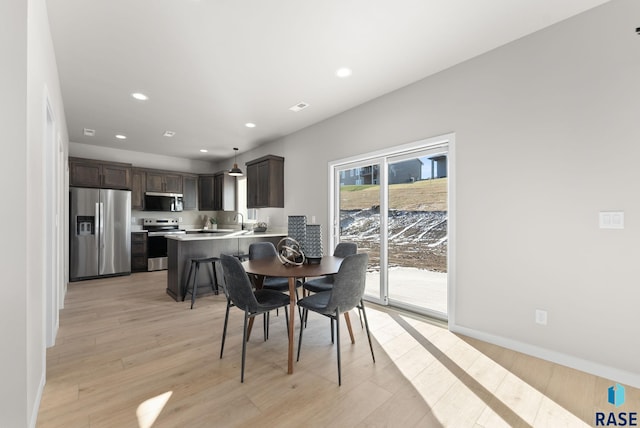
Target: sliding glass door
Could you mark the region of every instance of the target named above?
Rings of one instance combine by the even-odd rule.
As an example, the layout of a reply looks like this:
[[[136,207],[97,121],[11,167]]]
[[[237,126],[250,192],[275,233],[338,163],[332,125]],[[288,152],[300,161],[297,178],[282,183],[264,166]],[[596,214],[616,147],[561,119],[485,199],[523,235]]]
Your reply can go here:
[[[363,163],[352,163],[346,166],[335,168],[336,196],[336,209],[333,221],[336,240],[335,244],[342,242],[353,242],[357,244],[360,252],[365,252],[369,254],[369,261],[367,273],[366,292],[370,299],[381,302],[383,298],[381,293],[380,268],[382,264],[381,245],[381,218],[380,214],[381,196],[380,176],[381,164],[374,160]]]
[[[346,241],[358,243],[359,252],[367,252],[369,256],[366,290],[367,299],[383,304],[389,304],[446,319],[448,303],[448,199],[449,195],[448,164],[448,140],[429,144],[406,146],[375,156],[363,155],[362,159],[351,159],[331,165],[333,196],[332,212],[333,232],[331,245]]]
[[[387,244],[387,255],[388,297],[391,304],[407,307],[442,318],[447,316],[447,291],[448,185],[446,170],[446,152],[441,148],[399,155],[387,158],[387,210],[388,215],[387,224],[388,233]]]

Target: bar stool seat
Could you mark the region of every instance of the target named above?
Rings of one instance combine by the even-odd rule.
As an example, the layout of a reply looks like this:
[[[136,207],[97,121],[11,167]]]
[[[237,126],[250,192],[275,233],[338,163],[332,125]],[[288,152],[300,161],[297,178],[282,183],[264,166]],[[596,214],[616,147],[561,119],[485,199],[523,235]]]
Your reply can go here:
[[[190,266],[186,282],[186,289],[182,297],[183,302],[188,294],[191,294],[191,309],[193,309],[198,287],[198,274],[201,264],[211,263],[213,276],[210,285],[212,290],[216,296],[219,292],[219,289],[216,268],[216,264],[221,260],[217,257],[210,257],[206,258],[194,258],[190,260]]]

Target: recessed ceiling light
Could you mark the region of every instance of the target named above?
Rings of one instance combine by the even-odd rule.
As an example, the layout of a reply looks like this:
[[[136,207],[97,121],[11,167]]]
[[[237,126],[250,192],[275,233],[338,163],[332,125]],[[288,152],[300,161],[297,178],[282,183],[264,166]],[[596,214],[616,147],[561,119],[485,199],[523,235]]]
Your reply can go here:
[[[344,67],[339,69],[336,72],[336,76],[341,78],[345,78],[351,76],[352,72],[352,70],[348,68]]]
[[[303,102],[301,102],[297,104],[288,109],[294,112],[298,112],[310,106],[308,105],[310,104]]]
[[[255,128],[256,126],[256,124],[249,122],[250,123],[247,123],[244,125],[248,128]]]
[[[95,130],[87,128],[83,128],[83,132],[85,136],[95,136]]]
[[[205,153],[209,152],[208,151],[207,149],[200,149],[200,152]]]
[[[136,92],[131,94],[132,97],[137,100],[144,101],[148,100],[148,96],[142,93]]]
[[[115,138],[122,140],[124,140],[128,138],[125,135],[121,134],[117,134],[116,133]]]
[[[176,134],[174,133],[176,132],[168,130],[163,133],[164,138],[165,137],[172,137]]]

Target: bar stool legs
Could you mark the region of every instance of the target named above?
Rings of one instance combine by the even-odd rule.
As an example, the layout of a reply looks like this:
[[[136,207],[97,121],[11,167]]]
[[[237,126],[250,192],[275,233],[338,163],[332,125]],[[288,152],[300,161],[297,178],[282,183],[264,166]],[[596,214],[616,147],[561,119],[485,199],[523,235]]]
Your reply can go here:
[[[216,268],[216,264],[220,259],[216,257],[212,257],[210,258],[199,258],[191,259],[191,261],[186,283],[186,289],[183,294],[182,301],[184,301],[187,294],[191,293],[191,309],[193,309],[197,292],[198,285],[197,284],[200,264],[205,263],[211,263],[213,275],[212,281],[210,285],[214,294],[219,294],[219,289]]]

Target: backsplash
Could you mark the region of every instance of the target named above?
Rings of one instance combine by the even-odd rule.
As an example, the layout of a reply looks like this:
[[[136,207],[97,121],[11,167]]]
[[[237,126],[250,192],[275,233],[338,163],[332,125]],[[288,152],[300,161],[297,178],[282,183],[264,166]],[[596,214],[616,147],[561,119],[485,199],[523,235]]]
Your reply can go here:
[[[158,219],[161,218],[167,218],[178,219],[180,223],[180,227],[187,229],[198,229],[202,228],[207,218],[210,217],[216,218],[216,211],[193,211],[171,212],[139,211],[132,209],[131,218],[132,231],[141,230],[143,219],[148,218]]]

